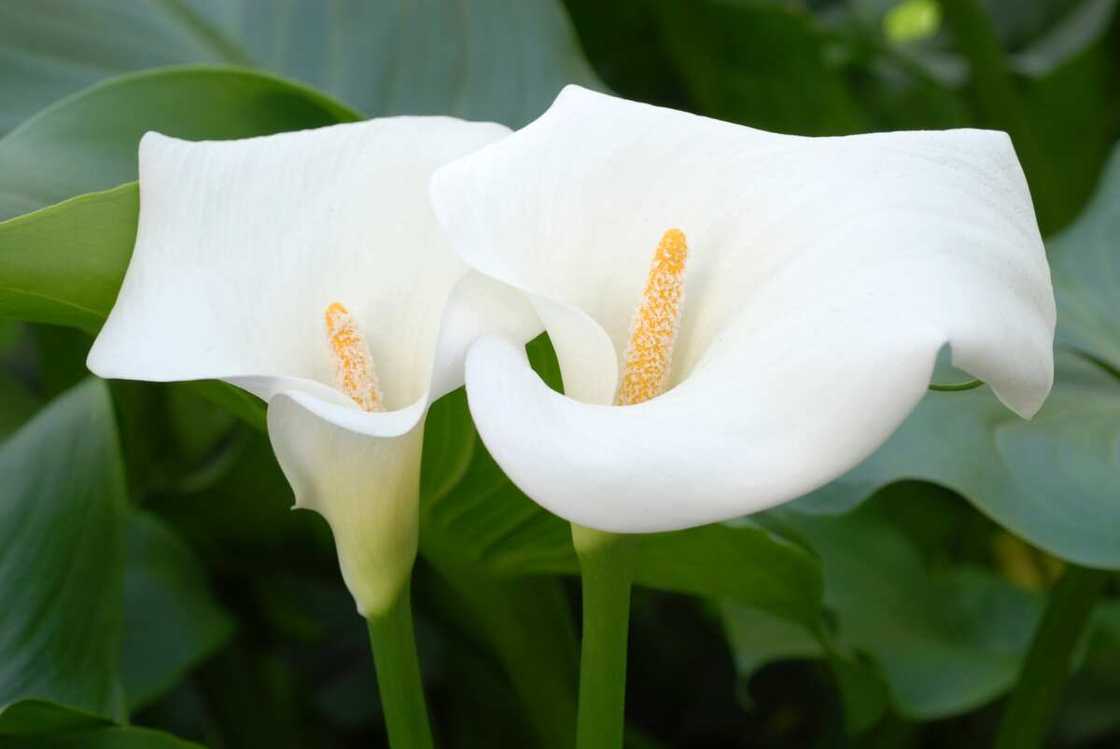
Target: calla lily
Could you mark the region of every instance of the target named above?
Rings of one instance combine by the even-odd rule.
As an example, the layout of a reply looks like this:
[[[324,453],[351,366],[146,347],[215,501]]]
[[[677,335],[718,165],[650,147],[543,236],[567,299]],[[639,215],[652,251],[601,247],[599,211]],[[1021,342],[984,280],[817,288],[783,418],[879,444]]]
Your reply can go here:
[[[140,143],[140,215],[135,249],[117,301],[88,358],[89,369],[104,377],[164,381],[218,378],[239,386],[268,402],[268,434],[300,506],[320,511],[332,527],[344,577],[361,613],[372,618],[387,609],[405,587],[416,554],[419,470],[424,417],[430,402],[461,384],[464,349],[480,332],[497,330],[522,341],[536,333],[533,313],[517,293],[471,272],[452,252],[431,211],[426,186],[435,167],[508,134],[503,126],[436,117],[401,117],[228,142],[185,142],[149,132]]]
[[[1028,418],[1040,407],[1052,384],[1055,311],[1049,272],[1024,176],[1007,135],[988,131],[900,132],[817,139],[774,134],[569,87],[542,117],[517,133],[439,169],[431,180],[435,210],[461,257],[474,269],[527,293],[558,352],[566,396],[552,391],[530,370],[521,347],[502,338],[483,338],[468,355],[466,379],[471,411],[486,446],[515,483],[546,508],[582,526],[619,533],[673,530],[731,518],[798,497],[858,464],[891,434],[926,393],[939,349],[950,346],[954,365],[986,382],[1007,407]]]

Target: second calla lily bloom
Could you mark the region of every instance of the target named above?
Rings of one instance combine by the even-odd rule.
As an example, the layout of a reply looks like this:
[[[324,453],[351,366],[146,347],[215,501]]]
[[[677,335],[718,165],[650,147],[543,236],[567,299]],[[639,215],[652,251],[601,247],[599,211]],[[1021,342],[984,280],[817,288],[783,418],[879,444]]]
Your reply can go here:
[[[612,532],[659,532],[728,519],[790,500],[836,477],[866,457],[892,433],[927,391],[938,350],[949,344],[955,365],[987,383],[1008,407],[1029,418],[1051,389],[1055,311],[1049,273],[1026,182],[1006,134],[986,131],[907,132],[810,139],[774,134],[568,87],[548,112],[522,131],[438,170],[431,185],[436,212],[463,259],[477,270],[527,292],[550,336],[560,361],[567,397],[552,391],[531,371],[519,346],[493,337],[479,342],[468,357],[466,379],[471,409],[484,442],[515,483],[548,509],[580,525]]]
[[[535,317],[519,295],[471,272],[451,251],[431,211],[426,187],[437,166],[508,134],[503,126],[434,117],[385,119],[238,141],[191,143],[148,133],[140,147],[140,216],[135,250],[118,299],[89,356],[89,368],[103,377],[166,381],[220,378],[268,400],[268,432],[279,460],[299,504],[324,514],[333,531],[345,579],[363,615],[378,616],[405,587],[416,552],[419,472],[424,417],[431,401],[461,384],[464,349],[480,332],[497,329],[522,340],[534,334]]]

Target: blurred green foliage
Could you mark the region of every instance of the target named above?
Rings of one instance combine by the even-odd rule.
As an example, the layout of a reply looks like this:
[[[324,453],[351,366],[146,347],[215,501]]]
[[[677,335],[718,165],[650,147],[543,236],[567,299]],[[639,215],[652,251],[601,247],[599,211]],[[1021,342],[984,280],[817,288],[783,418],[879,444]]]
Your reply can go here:
[[[416,3],[218,0],[0,0],[0,319],[0,661],[0,743],[4,746],[158,747],[367,746],[384,743],[365,633],[338,575],[329,529],[315,514],[288,512],[293,500],[263,433],[262,404],[227,386],[96,382],[84,370],[85,352],[115,298],[136,231],[136,143],[149,128],[188,138],[233,138],[393,113],[446,113],[522,125],[537,116],[568,81],[773,131],[834,136],[870,130],[975,126],[1008,130],[1023,162],[1051,256],[1060,309],[1058,373],[1053,397],[1034,423],[1019,422],[986,389],[929,395],[900,432],[866,463],[814,495],[755,519],[644,539],[633,608],[628,743],[635,747],[952,747],[989,745],[1063,560],[1120,569],[1120,279],[1114,228],[1120,219],[1120,154],[1101,177],[1120,134],[1120,19],[1115,0],[523,0],[428,0]],[[424,439],[422,558],[415,573],[418,635],[438,743],[447,747],[570,746],[575,702],[575,563],[566,524],[538,509],[505,478],[475,436],[461,390],[434,405]],[[1106,747],[1120,741],[1120,607],[1113,577],[1076,652],[1077,668],[1054,729],[1055,746]],[[531,360],[551,385],[561,388],[555,358],[544,337],[530,345]]]

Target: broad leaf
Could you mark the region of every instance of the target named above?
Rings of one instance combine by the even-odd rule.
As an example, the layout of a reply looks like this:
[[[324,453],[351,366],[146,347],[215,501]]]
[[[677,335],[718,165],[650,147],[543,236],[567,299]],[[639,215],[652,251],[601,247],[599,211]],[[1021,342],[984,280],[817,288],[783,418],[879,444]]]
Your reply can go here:
[[[112,407],[105,384],[90,378],[58,398],[0,446],[0,472],[7,478],[0,502],[0,595],[6,604],[0,632],[0,736],[27,736],[27,746],[123,746],[186,747],[186,743],[157,732],[112,726],[125,715],[125,687],[133,705],[169,686],[185,669],[216,647],[229,632],[230,623],[206,595],[193,558],[177,539],[150,517],[126,509],[124,479]],[[25,746],[14,738],[3,745]]]
[[[105,385],[90,379],[59,398],[0,446],[0,475],[5,476],[0,496],[0,594],[5,613],[0,620],[0,705],[26,699],[48,700],[103,717],[123,718],[123,697],[116,678],[121,632],[121,598],[125,488],[110,400]]]
[[[433,590],[425,599],[433,601],[471,637],[491,651],[522,701],[526,723],[536,729],[537,744],[544,749],[566,749],[574,745],[576,708],[578,649],[571,612],[565,589],[560,580],[543,576],[502,579],[464,567],[441,566],[437,563],[448,589]],[[461,685],[472,689],[474,681]]]
[[[635,583],[653,588],[735,601],[796,622],[812,633],[819,633],[822,584],[821,562],[810,552],[772,532],[745,520],[732,525],[712,525],[676,532],[652,534],[641,538]]]
[[[312,89],[260,73],[229,68],[186,68],[156,70],[122,77],[93,86],[46,109],[0,139],[0,219],[25,213],[80,194],[107,189],[137,178],[137,147],[142,135],[150,130],[188,139],[232,139],[314,127],[358,119],[357,114]]]
[[[1014,681],[1041,609],[1041,600],[978,568],[961,567],[945,572],[928,572],[918,553],[905,536],[888,523],[873,504],[842,517],[812,517],[785,510],[770,512],[771,519],[801,535],[822,558],[825,581],[824,603],[834,618],[838,646],[868,655],[883,674],[894,706],[904,715],[922,719],[942,717],[970,710],[1005,692]],[[776,658],[825,656],[812,642],[756,614],[731,609],[727,620],[740,667],[747,672]]]
[[[446,465],[447,475],[438,479],[426,470],[423,484],[432,488],[423,498],[421,510],[421,541],[423,554],[449,565],[485,569],[497,574],[514,575],[530,572],[571,572],[577,568],[568,524],[540,508],[513,485],[490,456],[478,438],[470,418],[464,391],[459,389],[433,405],[425,430],[424,469],[434,467],[437,461]]]
[[[44,700],[26,699],[6,705],[0,706],[0,737],[39,736],[54,733],[62,733],[77,732],[111,726],[112,722],[101,716],[69,708]]]
[[[1005,527],[1046,551],[1086,566],[1120,568],[1120,547],[1115,536],[1120,523],[1120,503],[1116,503],[1116,480],[1120,466],[1120,383],[1105,371],[1075,355],[1058,354],[1056,384],[1041,412],[1031,421],[1022,420],[999,403],[987,387],[958,393],[930,393],[889,441],[861,465],[825,487],[795,502],[793,507],[809,513],[842,513],[869,497],[876,489],[903,479],[923,479],[955,490]]]
[[[658,2],[664,41],[699,113],[770,130],[807,135],[832,135],[859,131],[864,125],[863,116],[851,96],[841,71],[826,53],[828,40],[809,12],[775,4],[730,3],[717,0],[697,0],[687,3]]]
[[[138,193],[133,183],[106,192],[84,195],[44,209],[0,223],[0,315],[29,321],[71,326],[93,333],[99,329],[114,303],[131,253],[136,231]]]
[[[1117,3],[1113,0],[1082,0],[1081,7],[1088,10],[1084,17],[1089,25],[1099,23],[1095,36],[1082,35],[1092,42],[1081,47],[1075,39],[1064,40],[1060,35],[1055,42],[1070,44],[1070,54],[1057,55],[1047,49],[1044,55],[1059,62],[1045,69],[1047,74],[1023,80],[1021,86],[1025,111],[1034,135],[1043,150],[1042,163],[1035,163],[1021,155],[1031,185],[1041,226],[1045,234],[1067,225],[1091,198],[1101,170],[1120,132],[1120,81],[1116,74],[1116,52],[1120,36],[1120,27],[1115,24]]]
[[[317,86],[369,114],[448,114],[520,125],[539,115],[566,82],[596,83],[581,54],[564,11],[556,0],[513,2],[506,0],[433,0],[423,3],[292,0],[273,6],[246,0],[195,0],[121,3],[116,0],[0,0],[0,95],[6,103],[0,118],[0,132],[11,128],[38,109],[104,77],[156,66],[199,62],[257,67]]]
[[[115,726],[102,718],[45,701],[25,700],[0,709],[0,736],[6,749],[202,749],[199,745],[179,739],[169,734],[145,728]]]
[[[183,740],[166,733],[145,728],[112,726],[75,732],[13,739],[4,746],[13,749],[204,749],[201,745]]]
[[[527,571],[570,571],[576,567],[569,524],[539,508],[510,482],[479,440],[469,412],[465,390],[459,389],[434,404],[426,420],[422,470],[421,539],[424,554],[444,565],[484,569],[501,574],[522,574]],[[555,387],[559,387],[559,366],[547,336],[543,334],[528,345],[531,364]]]
[[[826,650],[820,641],[802,628],[791,626],[788,621],[764,611],[724,602],[720,607],[721,617],[735,663],[736,669],[741,675],[748,678],[763,667],[773,662],[784,660],[816,659],[826,657]]]
[[[0,400],[4,405],[0,412],[0,440],[8,436],[34,415],[40,404],[38,399],[30,391],[24,383],[5,372],[0,371]]]
[[[1117,239],[1120,235],[1120,145],[1114,149],[1094,199],[1075,223],[1048,243],[1054,285],[1059,307],[1059,343],[1102,361],[1120,373],[1120,263],[1117,259]]]
[[[337,562],[329,529],[320,517],[310,512],[293,512],[294,497],[278,465],[265,433],[242,427],[243,445],[239,447],[232,466],[215,482],[201,487],[172,487],[173,491],[163,494],[151,507],[205,559],[209,568],[251,576],[273,573],[278,569],[303,570],[318,569],[325,563],[335,567]]]
[[[233,630],[233,619],[212,599],[199,561],[190,549],[157,518],[147,513],[132,512],[127,523],[127,554],[124,581],[124,622],[120,672],[130,711],[147,704],[176,684],[186,671],[214,652],[227,641]]]

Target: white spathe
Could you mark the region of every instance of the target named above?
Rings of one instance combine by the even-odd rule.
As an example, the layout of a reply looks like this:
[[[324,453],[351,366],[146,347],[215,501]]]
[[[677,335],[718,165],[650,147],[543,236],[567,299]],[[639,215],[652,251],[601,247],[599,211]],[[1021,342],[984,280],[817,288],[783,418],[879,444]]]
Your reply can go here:
[[[826,138],[779,135],[568,87],[542,117],[522,130],[438,170],[432,180],[433,205],[457,252],[472,268],[528,293],[558,352],[567,398],[552,391],[529,369],[520,347],[496,338],[481,340],[468,355],[466,381],[471,410],[483,441],[514,482],[546,508],[580,525],[615,532],[645,532],[685,528],[753,512],[798,497],[858,464],[888,437],[925,394],[938,350],[949,343],[955,365],[986,381],[1005,404],[1027,418],[1039,408],[1052,385],[1055,309],[1047,262],[1023,174],[1006,134],[987,131],[905,132]],[[689,247],[684,306],[669,391],[638,406],[611,407],[632,319],[658,238],[670,227],[684,230]]]
[[[507,135],[505,126],[437,117],[396,117],[237,141],[187,142],[149,132],[140,145],[140,215],[135,249],[116,303],[88,358],[89,369],[102,377],[165,381],[222,378],[269,401],[269,436],[299,505],[320,511],[332,526],[345,578],[362,614],[373,615],[389,604],[406,580],[415,555],[419,469],[424,416],[431,401],[462,384],[463,361],[468,344],[485,331],[524,341],[540,329],[532,311],[517,292],[472,272],[452,251],[432,213],[426,189],[436,167]],[[337,300],[348,308],[370,347],[388,411],[368,414],[337,389],[324,318],[326,307]]]

